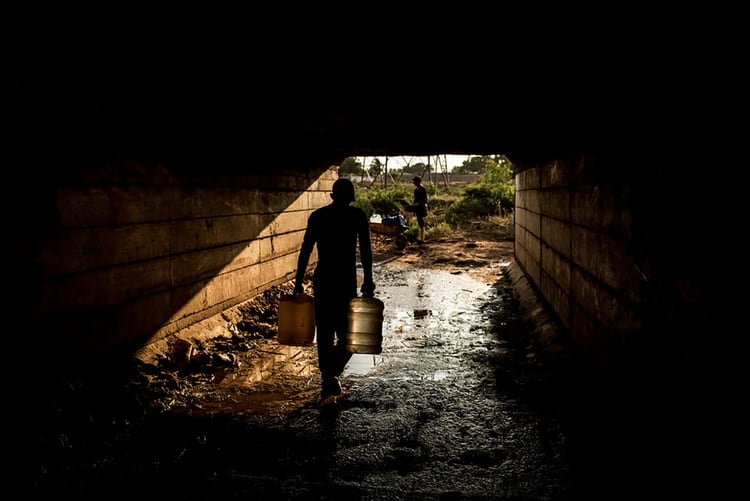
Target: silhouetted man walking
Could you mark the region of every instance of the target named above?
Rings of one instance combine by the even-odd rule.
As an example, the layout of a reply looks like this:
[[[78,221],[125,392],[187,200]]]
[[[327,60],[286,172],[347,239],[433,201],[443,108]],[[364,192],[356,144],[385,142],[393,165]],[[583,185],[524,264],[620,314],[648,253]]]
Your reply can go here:
[[[340,178],[334,182],[331,195],[332,203],[316,210],[309,217],[298,260],[294,291],[297,295],[303,293],[303,281],[309,259],[315,245],[318,251],[318,260],[313,276],[313,288],[319,368],[322,376],[321,404],[332,403],[342,390],[338,379],[352,355],[346,348],[347,318],[349,301],[357,296],[357,244],[364,276],[360,291],[364,295],[372,295],[375,288],[372,276],[372,254],[368,218],[362,209],[349,204],[355,200],[354,184],[346,178]]]

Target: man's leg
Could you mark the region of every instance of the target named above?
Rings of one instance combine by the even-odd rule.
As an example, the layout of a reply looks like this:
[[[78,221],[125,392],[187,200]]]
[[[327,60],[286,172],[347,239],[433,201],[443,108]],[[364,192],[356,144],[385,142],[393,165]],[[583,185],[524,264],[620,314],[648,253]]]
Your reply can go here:
[[[334,330],[324,327],[320,324],[318,324],[316,335],[318,356],[318,364],[322,380],[321,393],[321,398],[323,399],[333,394],[336,394],[336,388],[338,384],[336,380],[337,374],[336,354],[334,344]]]
[[[336,357],[334,346],[336,324],[335,315],[336,314],[335,307],[322,291],[316,291],[315,304],[316,330],[316,338],[318,357],[318,365],[322,380],[321,389],[321,400],[335,393],[335,385],[332,382],[336,376]]]
[[[346,348],[346,334],[348,326],[348,312],[349,298],[338,298],[324,302],[320,300],[317,304],[316,315],[318,352],[319,366],[322,380],[321,399],[325,401],[328,397],[341,395],[342,391],[338,378],[342,374],[345,367],[352,355]]]
[[[343,373],[346,366],[352,357],[352,353],[348,351],[346,344],[347,342],[348,320],[342,322],[337,326],[335,346],[333,348],[333,360],[331,367],[336,378]]]

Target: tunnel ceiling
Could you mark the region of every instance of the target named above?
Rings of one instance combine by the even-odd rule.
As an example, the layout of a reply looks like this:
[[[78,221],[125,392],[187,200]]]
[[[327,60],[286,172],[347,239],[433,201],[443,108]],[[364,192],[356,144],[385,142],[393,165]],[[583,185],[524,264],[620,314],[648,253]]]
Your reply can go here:
[[[421,86],[390,87],[375,85],[342,87],[340,83],[279,85],[200,80],[187,82],[174,79],[146,79],[90,80],[82,79],[11,80],[8,89],[11,100],[8,116],[17,146],[22,144],[27,152],[43,151],[112,155],[147,160],[226,158],[240,170],[268,169],[281,166],[304,169],[337,164],[347,156],[465,154],[505,154],[516,160],[533,161],[555,155],[633,145],[651,140],[644,126],[632,126],[635,110],[626,100],[593,98],[580,91],[486,85],[460,89],[447,86],[428,90]]]

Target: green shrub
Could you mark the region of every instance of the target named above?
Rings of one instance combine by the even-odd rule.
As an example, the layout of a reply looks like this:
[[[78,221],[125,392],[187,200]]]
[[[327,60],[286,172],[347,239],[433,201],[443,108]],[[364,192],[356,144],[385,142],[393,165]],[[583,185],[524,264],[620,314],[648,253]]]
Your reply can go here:
[[[464,198],[450,206],[446,212],[444,221],[452,226],[457,227],[464,223],[473,219],[485,218],[497,213],[496,207],[490,197],[473,197],[468,197]]]
[[[490,199],[494,206],[502,209],[502,213],[508,214],[514,210],[514,194],[515,190],[513,168],[511,163],[506,161],[499,162],[487,162],[487,170],[479,182],[479,187],[483,189],[486,197]]]
[[[396,185],[389,188],[358,186],[356,199],[353,205],[361,208],[370,216],[373,214],[378,214],[389,217],[404,213],[403,204],[410,203],[413,196],[413,190],[409,190],[409,187],[404,185]]]
[[[424,184],[428,192],[428,206],[429,210],[426,220],[426,238],[439,238],[466,229],[469,225],[479,222],[490,227],[498,226],[498,215],[510,215],[513,209],[514,200],[512,180],[502,180],[497,172],[491,172],[489,177],[495,181],[491,182],[482,180],[478,183],[466,186],[442,186],[437,183],[428,182]],[[414,186],[410,183],[402,182],[387,187],[361,185],[357,187],[357,197],[353,205],[360,207],[370,216],[377,214],[390,217],[401,214],[410,218],[409,227],[403,234],[411,241],[415,241],[419,234],[416,218],[405,211],[403,205],[412,202]],[[513,228],[504,226],[500,229],[505,236]]]
[[[408,240],[412,242],[416,241],[419,237],[419,229],[418,224],[415,219],[410,226],[404,233]]]

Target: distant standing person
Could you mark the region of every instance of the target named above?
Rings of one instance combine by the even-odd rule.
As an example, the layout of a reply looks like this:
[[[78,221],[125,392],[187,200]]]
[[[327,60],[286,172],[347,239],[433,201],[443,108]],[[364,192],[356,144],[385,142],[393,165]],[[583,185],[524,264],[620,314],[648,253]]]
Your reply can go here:
[[[318,261],[313,274],[313,291],[317,340],[318,364],[322,379],[321,406],[332,403],[343,393],[338,379],[352,355],[346,348],[346,339],[349,301],[357,296],[357,244],[364,276],[360,291],[363,296],[372,296],[375,289],[372,272],[373,262],[368,218],[362,209],[349,204],[355,200],[354,184],[348,179],[340,178],[334,182],[331,195],[332,203],[313,211],[308,220],[298,260],[294,291],[295,295],[303,293],[303,282],[310,256],[316,244],[318,252]]]
[[[421,183],[422,181],[420,176],[416,176],[411,180],[415,186],[413,200],[412,204],[406,206],[407,211],[412,212],[416,215],[419,229],[419,236],[418,243],[424,243],[425,225],[425,218],[427,215],[428,208],[427,204],[428,200],[426,188]]]

